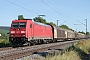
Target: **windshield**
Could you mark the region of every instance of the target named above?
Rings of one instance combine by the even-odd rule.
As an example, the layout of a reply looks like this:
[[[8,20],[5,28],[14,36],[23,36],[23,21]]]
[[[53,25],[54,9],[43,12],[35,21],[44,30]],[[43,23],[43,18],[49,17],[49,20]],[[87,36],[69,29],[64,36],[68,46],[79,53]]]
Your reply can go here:
[[[25,28],[26,26],[26,22],[15,22],[17,23],[12,23],[12,28]]]

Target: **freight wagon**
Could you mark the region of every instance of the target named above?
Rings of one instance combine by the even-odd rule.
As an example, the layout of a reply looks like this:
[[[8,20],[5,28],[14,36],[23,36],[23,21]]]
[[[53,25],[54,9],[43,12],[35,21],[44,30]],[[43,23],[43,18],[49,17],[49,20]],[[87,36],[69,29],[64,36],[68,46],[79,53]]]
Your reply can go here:
[[[77,37],[78,36],[77,38],[80,39],[85,39],[86,37],[86,35],[81,33],[78,33]]]
[[[75,38],[75,32],[74,32],[70,30],[68,30],[63,28],[57,27],[52,26],[54,27],[53,31],[54,31],[53,35],[54,33],[54,39],[57,40],[61,39],[62,40],[75,40],[76,36]]]

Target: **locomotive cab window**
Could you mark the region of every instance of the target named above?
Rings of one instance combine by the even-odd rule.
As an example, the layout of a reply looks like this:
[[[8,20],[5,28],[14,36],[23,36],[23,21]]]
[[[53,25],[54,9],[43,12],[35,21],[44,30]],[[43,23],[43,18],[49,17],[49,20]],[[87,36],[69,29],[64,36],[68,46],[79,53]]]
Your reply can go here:
[[[19,27],[19,23],[12,23],[12,28],[18,28]]]
[[[21,22],[19,23],[20,27],[21,28],[27,27],[26,26],[26,22]]]
[[[30,28],[32,28],[32,24],[30,24]]]
[[[26,26],[26,22],[15,22],[17,23],[12,23],[12,28],[25,28]]]

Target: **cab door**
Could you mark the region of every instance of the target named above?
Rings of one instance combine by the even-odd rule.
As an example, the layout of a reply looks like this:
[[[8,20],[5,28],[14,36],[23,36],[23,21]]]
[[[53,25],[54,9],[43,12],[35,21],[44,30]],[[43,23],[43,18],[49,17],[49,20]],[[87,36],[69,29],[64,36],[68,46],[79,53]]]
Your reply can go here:
[[[33,38],[33,28],[32,23],[30,23],[28,33],[28,41],[32,40]]]

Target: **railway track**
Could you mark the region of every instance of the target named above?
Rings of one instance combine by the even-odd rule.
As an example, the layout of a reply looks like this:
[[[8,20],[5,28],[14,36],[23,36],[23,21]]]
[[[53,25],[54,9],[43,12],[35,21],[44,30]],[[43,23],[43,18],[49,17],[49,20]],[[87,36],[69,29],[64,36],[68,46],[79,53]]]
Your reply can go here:
[[[71,45],[69,44],[73,44],[79,40],[75,40],[77,41],[72,41],[62,42],[52,43],[48,44],[38,45],[27,47],[23,47],[15,48],[3,51],[0,51],[0,60],[15,60],[20,58],[23,57],[33,54],[34,52],[38,52],[45,51],[49,49],[52,49],[57,47],[61,49],[63,49],[69,46]]]
[[[12,49],[12,47],[3,47],[5,48],[0,48],[0,51]]]

